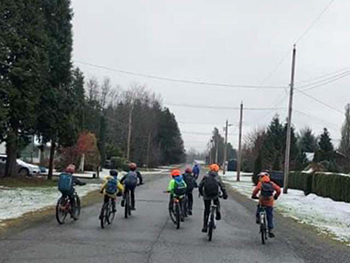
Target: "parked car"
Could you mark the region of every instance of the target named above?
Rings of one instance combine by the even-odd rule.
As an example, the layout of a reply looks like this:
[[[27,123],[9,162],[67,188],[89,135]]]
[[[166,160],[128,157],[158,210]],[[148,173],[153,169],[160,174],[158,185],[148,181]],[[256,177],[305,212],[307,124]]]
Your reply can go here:
[[[37,175],[41,173],[40,170],[39,166],[27,163],[19,159],[17,159],[17,164],[18,174],[22,176],[32,176]],[[4,175],[5,171],[7,156],[5,155],[0,155],[0,173]]]

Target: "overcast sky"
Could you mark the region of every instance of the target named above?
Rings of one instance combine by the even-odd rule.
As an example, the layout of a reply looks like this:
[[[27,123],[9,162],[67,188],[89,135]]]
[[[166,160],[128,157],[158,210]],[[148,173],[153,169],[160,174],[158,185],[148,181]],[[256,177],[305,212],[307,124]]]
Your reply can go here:
[[[82,61],[96,65],[163,77],[225,84],[277,86],[287,87],[290,81],[291,54],[293,45],[328,5],[331,0],[223,0],[217,1],[195,0],[72,0],[74,11],[74,61]],[[222,131],[226,119],[235,126],[230,127],[229,141],[236,147],[237,141],[239,110],[221,110],[178,107],[170,104],[190,104],[197,105],[238,107],[242,100],[246,108],[277,107],[283,109],[259,111],[247,110],[244,114],[244,134],[257,128],[266,126],[277,112],[284,121],[287,113],[288,99],[286,89],[242,89],[178,83],[134,76],[96,68],[78,63],[74,64],[82,69],[87,78],[94,76],[101,80],[106,76],[110,77],[114,85],[120,85],[126,88],[133,83],[145,85],[151,90],[161,95],[165,104],[176,114],[185,143],[186,150],[193,147],[199,150],[204,150],[215,125]],[[332,5],[297,44],[296,83],[315,78],[350,67],[350,0],[337,0]],[[305,92],[336,109],[331,109],[297,92],[295,96],[293,123],[298,130],[309,125],[318,136],[324,127],[328,128],[335,143],[338,143],[345,105],[350,102],[349,76],[327,85]]]

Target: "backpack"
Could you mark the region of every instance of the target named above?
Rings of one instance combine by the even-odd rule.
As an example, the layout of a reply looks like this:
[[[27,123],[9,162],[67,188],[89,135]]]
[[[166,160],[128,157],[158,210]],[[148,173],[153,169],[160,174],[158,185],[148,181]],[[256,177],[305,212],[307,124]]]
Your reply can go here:
[[[130,188],[136,187],[137,183],[137,177],[138,179],[136,171],[129,171],[124,181],[125,185]]]
[[[114,195],[117,191],[117,183],[118,183],[116,179],[114,177],[109,179],[108,180],[106,188],[106,193],[109,194]]]
[[[184,180],[187,185],[187,192],[191,192],[196,185],[195,177],[190,174],[184,174],[183,177]]]
[[[74,192],[73,183],[73,176],[70,174],[66,173],[62,173],[59,178],[58,183],[58,189],[62,194],[66,195],[70,195]]]
[[[187,191],[187,187],[185,181],[183,179],[179,180],[176,180],[175,178],[175,182],[174,193],[176,196],[180,196],[185,195]]]
[[[208,175],[206,179],[204,185],[204,192],[206,197],[215,197],[219,195],[219,183],[215,176]]]
[[[273,194],[274,190],[273,186],[270,182],[268,183],[262,183],[261,192],[261,196],[264,197],[271,197]]]

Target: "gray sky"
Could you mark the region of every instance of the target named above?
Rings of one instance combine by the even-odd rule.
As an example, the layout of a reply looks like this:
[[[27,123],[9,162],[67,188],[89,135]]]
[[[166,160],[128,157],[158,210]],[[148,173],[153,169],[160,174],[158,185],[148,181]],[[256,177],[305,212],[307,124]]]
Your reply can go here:
[[[74,59],[102,66],[146,74],[172,78],[217,83],[248,85],[283,86],[287,87],[290,81],[291,53],[293,44],[313,22],[331,0],[222,0],[218,1],[198,0],[132,0],[128,1],[114,0],[72,0],[74,11]],[[165,105],[169,103],[238,107],[242,100],[247,108],[282,107],[283,109],[264,111],[244,111],[244,134],[267,124],[277,112],[283,120],[287,113],[287,93],[285,89],[240,89],[228,87],[214,87],[163,81],[123,74],[76,63],[88,77],[94,76],[101,80],[106,76],[110,77],[114,85],[120,85],[126,88],[133,83],[145,84],[152,91],[161,94]],[[350,0],[336,0],[297,45],[296,83],[311,79],[349,67],[350,48]],[[215,125],[222,130],[226,119],[235,125],[230,128],[229,140],[236,147],[237,139],[239,111],[235,110],[216,110],[168,106],[174,112],[179,123],[187,149],[193,147],[199,150],[204,150]],[[324,127],[328,127],[335,144],[340,137],[340,128],[344,118],[341,113],[296,92],[294,107],[301,112],[294,112],[293,122],[298,130],[309,125],[318,136]],[[305,92],[343,112],[346,104],[350,102],[349,76],[327,85]],[[281,65],[274,71],[280,61]]]

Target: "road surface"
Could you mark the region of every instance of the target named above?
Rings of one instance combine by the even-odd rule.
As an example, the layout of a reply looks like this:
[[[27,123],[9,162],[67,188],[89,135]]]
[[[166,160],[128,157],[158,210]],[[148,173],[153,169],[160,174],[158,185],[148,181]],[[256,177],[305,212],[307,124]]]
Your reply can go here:
[[[214,234],[212,242],[208,242],[206,234],[201,233],[203,208],[202,200],[197,198],[197,189],[195,193],[194,215],[182,224],[180,230],[176,230],[175,226],[169,218],[167,208],[169,195],[163,193],[170,177],[166,175],[162,178],[148,183],[138,188],[137,195],[137,211],[128,219],[123,218],[122,210],[119,205],[116,219],[111,227],[106,229],[100,229],[98,217],[101,204],[97,204],[83,209],[80,220],[59,226],[53,217],[52,220],[14,234],[0,238],[0,263],[41,262],[45,263],[49,262],[53,263],[122,262],[144,263],[153,262],[161,263],[190,262],[194,263],[255,262],[286,262],[290,263],[309,262],[350,262],[350,248],[326,238],[319,236],[311,229],[279,216],[276,219],[277,228],[275,232],[277,236],[274,240],[269,240],[265,246],[261,244],[258,232],[258,227],[254,222],[255,203],[237,194],[232,194],[228,200],[222,200],[222,209],[223,219],[218,223],[218,227]]]

